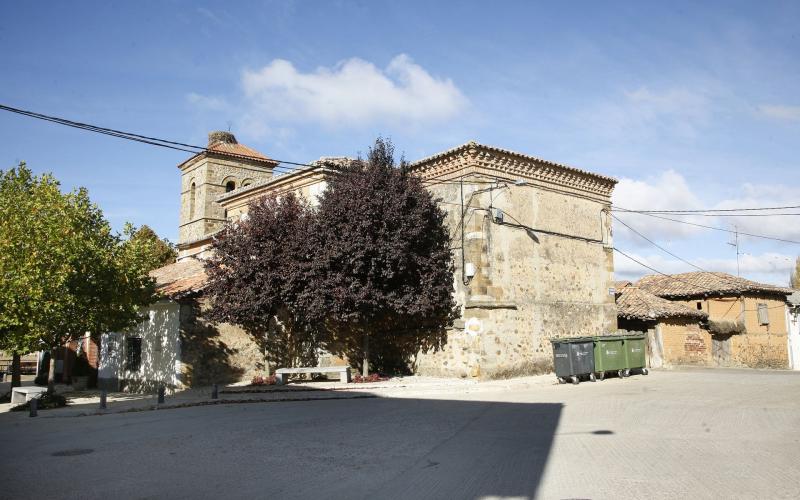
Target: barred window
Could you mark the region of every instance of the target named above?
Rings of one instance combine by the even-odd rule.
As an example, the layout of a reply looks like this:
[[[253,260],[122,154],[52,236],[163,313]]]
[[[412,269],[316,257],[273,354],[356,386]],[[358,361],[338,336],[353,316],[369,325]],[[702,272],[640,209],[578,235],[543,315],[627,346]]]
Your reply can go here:
[[[757,307],[757,310],[759,325],[769,325],[768,307],[767,304],[759,303]]]
[[[139,337],[126,337],[126,370],[133,372],[137,372],[140,370],[141,362],[141,351],[142,339]]]

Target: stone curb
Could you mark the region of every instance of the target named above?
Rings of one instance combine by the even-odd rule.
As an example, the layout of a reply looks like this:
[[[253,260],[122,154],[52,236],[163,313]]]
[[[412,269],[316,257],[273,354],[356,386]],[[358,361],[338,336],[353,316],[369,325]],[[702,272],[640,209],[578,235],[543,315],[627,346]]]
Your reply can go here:
[[[173,404],[154,405],[150,405],[142,407],[135,407],[117,411],[110,410],[99,410],[87,411],[75,414],[61,415],[54,414],[46,415],[41,415],[42,418],[62,418],[96,416],[162,410],[176,409],[203,406],[208,406],[230,404],[267,403],[302,401],[333,400],[359,399],[370,398],[377,398],[378,396],[371,394],[353,394],[345,397],[338,396],[332,397],[321,397],[317,396],[301,397],[275,398],[226,399],[206,400]]]

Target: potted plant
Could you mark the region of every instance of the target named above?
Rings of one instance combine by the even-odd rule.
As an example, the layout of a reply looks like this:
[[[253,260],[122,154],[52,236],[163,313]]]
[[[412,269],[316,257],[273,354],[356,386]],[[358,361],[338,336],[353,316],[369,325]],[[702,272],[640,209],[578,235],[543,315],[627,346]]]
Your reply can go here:
[[[87,389],[88,382],[91,371],[91,367],[85,354],[83,353],[77,357],[73,367],[71,380],[73,389],[78,391]]]

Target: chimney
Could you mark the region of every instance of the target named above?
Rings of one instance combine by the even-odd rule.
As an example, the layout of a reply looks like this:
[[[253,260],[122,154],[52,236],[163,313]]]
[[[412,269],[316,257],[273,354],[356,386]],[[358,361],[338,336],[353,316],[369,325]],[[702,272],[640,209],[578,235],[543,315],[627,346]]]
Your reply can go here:
[[[232,133],[225,131],[213,131],[208,134],[208,148],[217,143],[237,144],[237,141],[235,137]]]

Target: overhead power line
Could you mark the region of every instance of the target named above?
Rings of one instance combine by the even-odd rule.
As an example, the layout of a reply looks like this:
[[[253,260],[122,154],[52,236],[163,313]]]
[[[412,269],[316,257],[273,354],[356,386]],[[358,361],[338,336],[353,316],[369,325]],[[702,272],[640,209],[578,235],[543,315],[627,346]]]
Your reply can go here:
[[[704,213],[727,212],[752,211],[782,210],[787,209],[795,209],[800,208],[800,205],[795,205],[791,206],[769,207],[732,208],[724,209],[698,209],[676,210],[625,210],[638,213],[663,214],[667,214],[671,213],[675,214],[688,213]]]
[[[705,225],[682,220],[675,219],[645,212],[639,212],[622,208],[617,206],[617,210],[628,213],[633,213],[664,220],[703,228],[723,232],[742,235],[769,240],[795,244],[800,244],[800,241],[792,240],[770,236],[731,230],[729,229]]]
[[[215,152],[207,147],[140,134],[90,124],[0,104],[0,110],[69,127],[142,143],[154,146],[196,154],[207,152]],[[681,211],[639,211],[624,209],[617,206],[618,210],[656,217],[662,213],[673,213],[677,215],[689,213],[770,210],[800,208],[800,204],[796,206],[731,209],[689,210]],[[435,178],[422,179],[422,183],[429,187],[444,184],[458,184],[460,182],[452,179],[442,180]],[[312,167],[317,165],[286,160],[271,159],[277,163],[305,167]],[[281,173],[293,173],[296,169],[275,165],[272,170],[277,170]],[[793,243],[800,243],[792,241],[743,233],[739,233],[745,235],[764,238]],[[248,159],[264,159],[256,156],[241,154],[234,154],[236,156]],[[800,214],[787,214],[757,214],[751,216],[780,215],[800,216]],[[665,218],[663,219],[705,227],[701,225]],[[734,232],[720,228],[707,227],[711,229]],[[497,181],[484,181],[489,184]]]
[[[0,110],[77,129],[101,134],[159,147],[196,154],[215,151],[205,147],[182,142],[163,139],[152,136],[123,131],[72,120],[0,104]],[[277,163],[303,167],[311,167],[319,165],[278,159],[271,159]],[[448,180],[438,180],[434,179],[422,179],[423,184],[435,185],[444,184],[458,184],[458,181]],[[296,169],[278,165],[272,168],[282,174],[295,172]],[[250,155],[236,153],[235,156],[247,159],[263,160],[263,158]]]
[[[632,227],[616,216],[612,214],[610,216],[616,220],[631,231],[652,245],[665,253],[694,268],[702,272],[708,273],[711,271],[706,270],[683,258],[658,244],[654,241]],[[726,276],[721,276],[719,277],[730,283],[735,284],[736,282]]]
[[[649,265],[644,263],[622,251],[615,247],[612,249],[630,260],[638,264],[643,267],[648,269],[660,275],[664,276],[673,280],[689,284],[712,292],[717,291],[713,289],[698,283],[692,282],[692,281],[676,277],[667,273],[665,273]]]
[[[671,256],[685,263],[698,270],[706,272],[707,271],[694,264],[673,253],[665,248],[659,245],[655,242],[620,219],[616,215],[611,214],[612,219],[613,218],[634,233],[654,246],[659,249]]]

